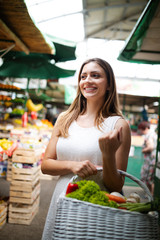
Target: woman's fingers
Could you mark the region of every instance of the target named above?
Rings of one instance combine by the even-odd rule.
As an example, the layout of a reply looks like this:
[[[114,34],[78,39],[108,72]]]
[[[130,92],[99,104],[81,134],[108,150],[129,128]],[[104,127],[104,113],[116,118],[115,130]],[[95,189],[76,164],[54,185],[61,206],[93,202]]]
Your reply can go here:
[[[122,141],[122,127],[117,130],[118,129],[114,129],[114,130],[110,132],[105,134],[99,138],[99,144],[100,148],[103,153],[107,152],[116,151],[120,145]]]
[[[79,176],[84,178],[97,173],[97,168],[88,160],[80,162],[76,162],[76,166],[74,172],[76,174]]]

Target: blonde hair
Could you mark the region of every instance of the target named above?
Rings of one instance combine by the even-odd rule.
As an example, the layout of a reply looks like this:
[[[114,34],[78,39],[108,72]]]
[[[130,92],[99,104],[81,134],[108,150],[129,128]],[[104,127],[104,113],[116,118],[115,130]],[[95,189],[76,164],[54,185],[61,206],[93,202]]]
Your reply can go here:
[[[116,88],[116,83],[114,74],[112,69],[108,62],[99,58],[91,58],[93,59],[86,60],[82,65],[79,72],[78,79],[78,85],[77,94],[75,99],[68,109],[60,115],[57,122],[57,126],[59,130],[59,136],[66,137],[68,137],[68,131],[69,127],[73,121],[77,119],[79,115],[84,113],[86,110],[87,102],[86,98],[82,95],[80,90],[79,83],[81,79],[81,75],[84,65],[89,64],[87,63],[93,62],[97,63],[105,72],[107,80],[109,86],[109,90],[106,90],[106,93],[104,103],[99,110],[96,117],[95,121],[95,125],[100,129],[100,127],[105,118],[116,115],[121,116],[123,117],[119,107],[119,103],[118,96]]]

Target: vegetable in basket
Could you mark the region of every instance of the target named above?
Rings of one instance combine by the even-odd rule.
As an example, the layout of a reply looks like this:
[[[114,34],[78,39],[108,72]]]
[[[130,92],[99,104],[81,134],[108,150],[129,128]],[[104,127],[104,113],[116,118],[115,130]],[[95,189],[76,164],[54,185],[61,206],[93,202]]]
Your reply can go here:
[[[118,203],[125,203],[126,202],[125,197],[120,194],[121,193],[115,192],[111,192],[113,193],[108,194],[110,193],[106,193],[106,195],[109,199]]]
[[[128,202],[119,204],[118,206],[121,208],[123,207],[124,208],[127,210],[131,211],[135,211],[143,213],[148,213],[152,211],[158,211],[160,214],[160,199],[158,198],[154,199],[153,201],[142,203],[132,203]]]
[[[109,200],[108,196],[106,196],[106,192],[101,190],[98,184],[91,180],[82,180],[78,182],[76,182],[78,186],[78,189],[68,194],[66,194],[66,197],[74,198],[79,200],[84,201],[90,202],[94,204],[98,204],[100,205],[112,207],[117,208],[118,206],[118,204],[116,202]]]
[[[73,183],[69,183],[66,191],[66,194],[68,194],[74,191],[79,188],[78,185],[79,184]]]

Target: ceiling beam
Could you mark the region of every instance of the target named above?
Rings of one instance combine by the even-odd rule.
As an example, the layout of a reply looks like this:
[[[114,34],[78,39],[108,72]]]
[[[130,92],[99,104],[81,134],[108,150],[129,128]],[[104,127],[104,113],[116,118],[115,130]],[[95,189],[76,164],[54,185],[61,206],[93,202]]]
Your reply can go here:
[[[129,24],[134,17],[136,19],[135,24],[138,19],[140,14],[141,13],[137,14],[135,16],[135,14],[129,17],[122,19],[119,21],[113,22],[109,25],[104,27],[104,22],[101,22],[102,25],[103,23],[103,27],[100,28],[94,32],[90,33],[92,34],[87,35],[87,38],[92,37],[96,36],[95,35],[100,33],[101,32],[108,30],[108,31],[112,31],[115,32],[113,31],[119,32],[117,31],[121,32],[119,31],[124,32],[131,32],[133,28],[133,26],[131,26],[131,29],[124,29],[121,27],[121,23],[122,25],[124,21],[126,23],[128,22]],[[83,25],[85,26],[85,28],[92,26],[95,26],[99,23],[95,24],[97,23],[93,24],[86,25],[88,24]]]
[[[27,46],[13,33],[4,22],[0,19],[0,28],[4,35],[11,39],[12,40],[14,40],[15,44],[24,52],[27,54],[29,54],[30,51],[29,50]]]
[[[46,19],[41,20],[36,23],[40,24],[38,23],[43,23],[49,21],[55,20],[56,19],[65,17],[78,14],[82,13],[83,14],[87,16],[90,12],[100,11],[108,9],[118,8],[122,7],[121,8],[129,7],[144,6],[144,8],[147,3],[147,0],[143,1],[134,3],[129,2],[129,3],[113,5],[109,5],[101,7],[95,8],[87,8],[89,7],[84,8],[80,11],[68,13]],[[86,0],[83,0],[83,4],[85,7],[86,3]]]

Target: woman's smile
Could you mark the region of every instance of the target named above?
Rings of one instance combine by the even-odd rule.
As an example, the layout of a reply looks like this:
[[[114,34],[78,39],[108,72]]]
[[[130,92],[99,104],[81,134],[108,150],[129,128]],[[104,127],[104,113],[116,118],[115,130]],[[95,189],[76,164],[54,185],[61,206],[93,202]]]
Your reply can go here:
[[[89,93],[92,92],[96,92],[94,91],[98,88],[94,87],[85,87],[84,90],[85,92]]]

